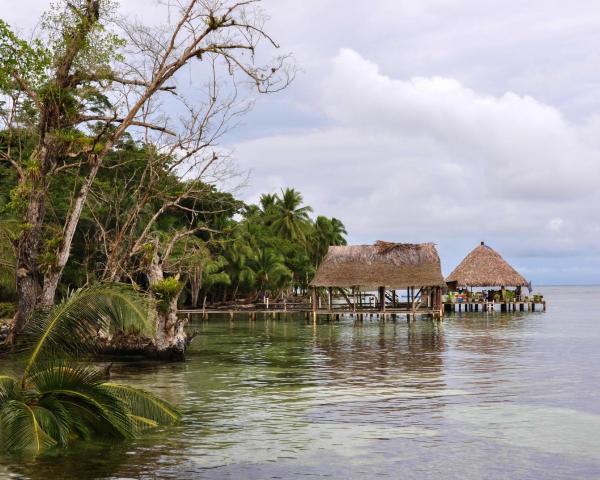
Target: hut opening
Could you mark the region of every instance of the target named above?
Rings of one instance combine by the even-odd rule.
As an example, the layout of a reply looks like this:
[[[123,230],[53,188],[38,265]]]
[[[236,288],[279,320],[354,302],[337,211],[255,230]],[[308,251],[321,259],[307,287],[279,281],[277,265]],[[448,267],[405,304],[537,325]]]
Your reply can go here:
[[[323,309],[322,294],[326,292],[326,303],[328,312],[335,308],[333,297],[334,291],[340,294],[343,309],[358,312],[378,311],[383,312],[441,313],[443,309],[442,298],[442,289],[445,285],[441,269],[440,258],[433,243],[412,244],[379,241],[371,245],[330,246],[311,283],[313,311]],[[406,292],[405,301],[402,300],[404,290]]]

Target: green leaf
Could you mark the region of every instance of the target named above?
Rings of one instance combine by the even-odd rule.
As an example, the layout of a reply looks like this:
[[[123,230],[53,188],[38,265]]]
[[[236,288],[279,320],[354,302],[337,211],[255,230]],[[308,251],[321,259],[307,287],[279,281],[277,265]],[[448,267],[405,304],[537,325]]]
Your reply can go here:
[[[119,330],[124,331],[131,330],[141,333],[154,334],[155,323],[150,313],[150,302],[148,298],[140,295],[129,285],[117,284],[98,284],[78,290],[48,311],[38,312],[28,324],[25,331],[27,341],[34,347],[25,370],[25,374],[34,366],[43,352],[51,350],[57,355],[76,355],[94,350],[99,344],[100,335]]]
[[[128,408],[130,417],[136,421],[139,429],[143,429],[160,425],[168,425],[180,421],[181,415],[177,409],[168,403],[154,395],[146,391],[128,386],[112,383],[106,383],[102,386],[121,400]]]

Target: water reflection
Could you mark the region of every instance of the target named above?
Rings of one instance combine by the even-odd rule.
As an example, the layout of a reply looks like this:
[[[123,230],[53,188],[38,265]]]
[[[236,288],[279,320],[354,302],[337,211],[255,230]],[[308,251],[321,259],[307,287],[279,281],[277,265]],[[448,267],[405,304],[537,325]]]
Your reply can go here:
[[[440,323],[428,321],[415,322],[341,319],[339,323],[322,321],[306,323],[302,317],[260,318],[253,322],[243,315],[231,321],[226,317],[193,318],[191,328],[200,331],[185,364],[142,363],[113,365],[114,379],[153,389],[184,408],[183,424],[129,444],[80,448],[68,454],[28,463],[7,459],[5,467],[16,478],[90,478],[304,478],[308,476],[339,478],[398,478],[398,471],[405,478],[591,478],[600,473],[600,408],[596,402],[600,377],[600,328],[592,312],[569,313],[562,306],[560,292],[548,289],[549,311],[545,314],[455,315]]]

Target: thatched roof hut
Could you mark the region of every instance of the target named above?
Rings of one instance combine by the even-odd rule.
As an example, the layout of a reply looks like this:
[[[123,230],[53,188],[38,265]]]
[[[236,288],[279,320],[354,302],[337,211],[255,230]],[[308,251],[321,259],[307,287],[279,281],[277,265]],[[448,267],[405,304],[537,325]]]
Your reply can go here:
[[[310,285],[314,287],[359,287],[364,290],[375,289],[382,287],[393,289],[428,286],[426,287],[445,286],[438,254],[434,244],[430,243],[416,244],[408,244],[379,241],[372,245],[330,246]]]
[[[447,284],[457,287],[511,287],[528,286],[529,282],[520,274],[498,253],[488,246],[481,242],[481,244],[471,251],[446,279]]]

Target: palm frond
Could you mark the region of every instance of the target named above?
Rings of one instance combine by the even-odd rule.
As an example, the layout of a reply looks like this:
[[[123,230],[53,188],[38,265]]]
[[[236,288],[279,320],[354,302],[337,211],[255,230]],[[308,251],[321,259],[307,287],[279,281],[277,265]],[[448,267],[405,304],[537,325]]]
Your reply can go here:
[[[8,400],[2,404],[0,411],[0,430],[2,437],[2,444],[7,451],[25,451],[30,452],[36,455],[46,449],[56,445],[56,441],[45,432],[39,422],[33,409],[28,404],[23,401],[17,400]]]
[[[100,370],[86,366],[71,366],[66,364],[36,369],[26,380],[39,394],[43,398],[49,398],[61,403],[70,416],[80,418],[80,424],[84,426],[87,431],[91,431],[101,436],[116,438],[132,438],[135,433],[135,426],[128,414],[127,405],[114,395],[103,387],[103,375]]]
[[[140,295],[129,285],[115,284],[98,284],[80,289],[49,310],[37,313],[25,328],[25,338],[32,348],[32,353],[26,367],[25,374],[35,365],[43,351],[49,350],[66,355],[75,355],[92,350],[98,345],[99,334],[119,330],[134,330],[141,333],[154,334],[155,323],[150,313],[150,300]]]
[[[18,397],[20,393],[20,389],[19,382],[15,378],[5,375],[0,375],[0,406],[6,401],[10,399],[14,399]]]
[[[181,417],[180,412],[174,407],[168,403],[154,395],[144,390],[124,385],[112,383],[106,383],[102,386],[113,395],[120,399],[127,407],[131,418],[136,422],[139,431],[141,430],[160,425],[167,425],[175,423],[179,421]]]

